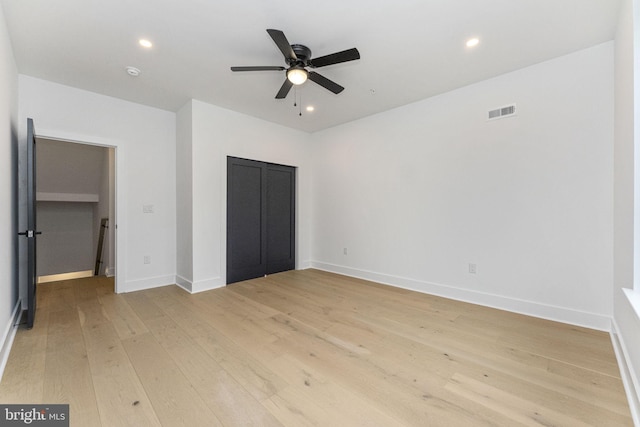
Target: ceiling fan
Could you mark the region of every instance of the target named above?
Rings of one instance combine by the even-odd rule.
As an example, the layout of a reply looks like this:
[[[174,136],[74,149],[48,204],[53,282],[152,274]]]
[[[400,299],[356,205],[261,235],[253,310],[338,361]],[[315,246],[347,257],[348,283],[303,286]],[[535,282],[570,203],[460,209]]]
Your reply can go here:
[[[286,77],[285,81],[275,97],[277,99],[285,99],[293,85],[299,85],[304,83],[308,79],[327,89],[335,94],[342,92],[345,88],[316,72],[307,70],[306,67],[317,68],[349,61],[360,59],[360,54],[356,48],[345,50],[313,59],[311,57],[311,50],[306,46],[299,44],[290,44],[282,31],[274,29],[268,29],[266,30],[283,54],[288,67],[278,66],[232,66],[230,71],[282,71],[286,70]]]

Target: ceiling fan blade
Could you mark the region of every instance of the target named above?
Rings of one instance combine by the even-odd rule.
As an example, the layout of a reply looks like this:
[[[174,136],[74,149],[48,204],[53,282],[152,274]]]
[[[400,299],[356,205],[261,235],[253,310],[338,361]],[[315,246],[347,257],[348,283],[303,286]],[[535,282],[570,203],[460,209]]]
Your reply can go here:
[[[327,78],[315,72],[308,72],[308,78],[323,87],[327,89],[335,94],[337,94],[343,91],[345,88],[341,86]]]
[[[285,81],[283,84],[275,97],[277,99],[285,99],[290,90],[293,85],[288,79],[285,79]]]
[[[313,67],[321,67],[360,59],[360,55],[358,50],[355,48],[344,50],[345,51],[338,52],[313,59],[308,64]]]
[[[267,31],[288,62],[295,61],[298,59],[286,37],[282,31],[274,29],[267,29]]]
[[[232,66],[230,71],[281,71],[285,70],[285,67],[277,66]]]

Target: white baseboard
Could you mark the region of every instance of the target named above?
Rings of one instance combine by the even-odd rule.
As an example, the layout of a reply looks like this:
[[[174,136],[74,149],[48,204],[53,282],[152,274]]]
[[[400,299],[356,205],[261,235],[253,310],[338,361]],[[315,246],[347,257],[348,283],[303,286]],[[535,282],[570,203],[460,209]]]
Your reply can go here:
[[[295,268],[298,270],[303,270],[308,269],[312,267],[312,263],[310,260],[306,260],[304,261],[300,261],[297,267]]]
[[[18,300],[15,305],[13,312],[5,329],[2,339],[0,351],[0,382],[1,380],[9,357],[11,349],[18,327],[18,323],[20,319],[20,315],[22,314],[21,307],[22,305],[20,300]]]
[[[203,280],[194,282],[186,279],[180,276],[176,276],[176,284],[188,292],[192,294],[220,288],[227,286],[220,277]]]
[[[176,280],[176,277],[172,275],[168,276],[159,276],[145,279],[128,281],[122,286],[118,286],[118,293],[125,293],[138,291],[148,289],[170,285],[175,284]]]
[[[640,426],[640,387],[639,378],[634,370],[633,366],[630,362],[630,358],[623,338],[619,333],[619,328],[615,319],[612,319],[612,324],[611,339],[616,356],[631,413],[634,421],[634,425]]]
[[[188,292],[191,293],[192,285],[192,281],[184,278],[181,276],[177,275],[176,278],[176,285]]]
[[[111,267],[106,267],[105,270],[105,276],[111,278],[109,277],[113,277],[116,275],[115,268]]]
[[[446,285],[390,275],[322,262],[312,261],[311,266],[318,269],[372,281],[388,285],[465,302],[481,305],[531,316],[609,332],[611,328],[611,317],[594,313],[584,312],[568,308],[549,305],[466,289],[458,288]]]

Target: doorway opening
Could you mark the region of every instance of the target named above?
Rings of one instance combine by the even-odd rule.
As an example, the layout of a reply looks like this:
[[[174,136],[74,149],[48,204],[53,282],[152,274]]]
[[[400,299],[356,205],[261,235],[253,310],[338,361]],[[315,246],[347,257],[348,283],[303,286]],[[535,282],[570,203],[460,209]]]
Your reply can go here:
[[[37,283],[43,283],[97,276],[113,277],[115,273],[116,254],[115,235],[115,201],[115,147],[102,146],[78,142],[63,141],[44,137],[36,137],[36,156],[38,160],[36,167],[36,212],[39,229],[42,233],[37,240]]]

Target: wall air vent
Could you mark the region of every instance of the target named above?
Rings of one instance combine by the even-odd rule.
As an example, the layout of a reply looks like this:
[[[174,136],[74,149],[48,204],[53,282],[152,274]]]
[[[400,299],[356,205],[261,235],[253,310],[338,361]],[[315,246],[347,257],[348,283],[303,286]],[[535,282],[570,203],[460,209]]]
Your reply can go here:
[[[488,120],[493,120],[513,116],[516,114],[516,104],[509,105],[488,111]]]

